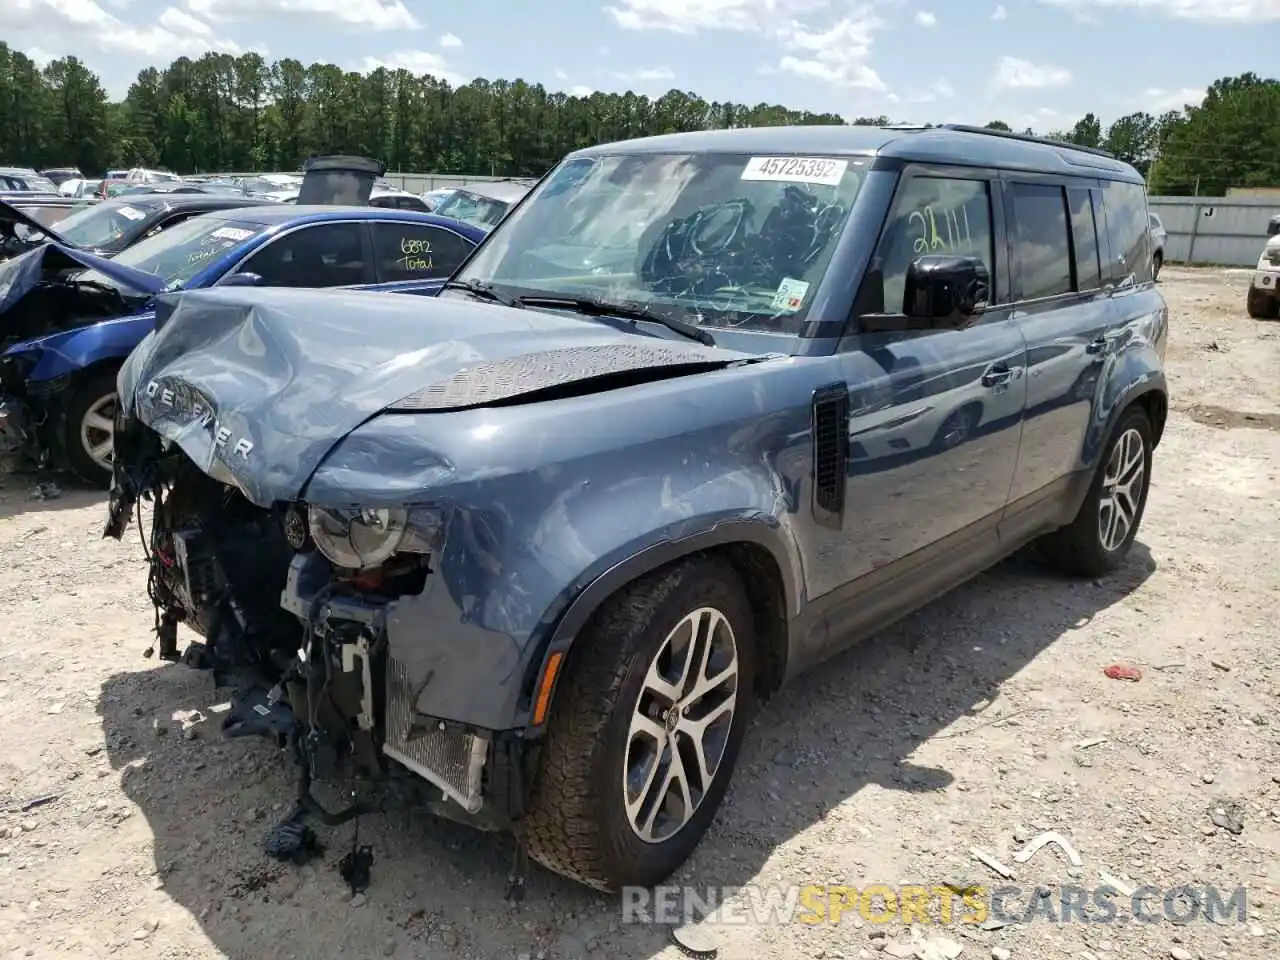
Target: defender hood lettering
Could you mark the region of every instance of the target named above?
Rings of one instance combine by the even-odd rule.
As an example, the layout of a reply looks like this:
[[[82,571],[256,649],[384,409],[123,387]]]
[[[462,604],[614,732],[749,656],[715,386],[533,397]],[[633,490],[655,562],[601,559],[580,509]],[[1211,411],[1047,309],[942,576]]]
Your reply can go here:
[[[67,270],[92,269],[134,292],[145,294],[159,293],[165,285],[162,278],[95,256],[77,248],[54,243],[47,243],[0,264],[0,318],[42,283],[51,281]]]
[[[237,486],[260,506],[297,497],[329,451],[350,432],[381,412],[409,412],[428,417],[467,407],[513,403],[717,368],[762,357],[630,333],[562,311],[554,313],[461,300],[366,292],[223,288],[161,296],[155,332],[136,349],[119,377],[123,410],[178,446],[209,475]]]

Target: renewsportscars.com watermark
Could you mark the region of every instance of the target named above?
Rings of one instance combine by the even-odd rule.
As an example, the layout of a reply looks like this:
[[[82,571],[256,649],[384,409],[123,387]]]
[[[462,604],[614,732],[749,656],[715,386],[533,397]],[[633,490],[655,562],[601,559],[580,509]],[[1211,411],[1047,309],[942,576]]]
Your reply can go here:
[[[878,885],[862,887],[832,885],[752,886],[705,888],[671,886],[652,888],[627,887],[622,890],[622,922],[680,925],[693,922],[757,926],[840,924],[858,919],[871,923],[1003,925],[1036,923],[1142,923],[1247,922],[1246,890],[1243,886],[1228,890],[1212,886],[1142,887],[1130,893],[1111,886],[1018,887]]]

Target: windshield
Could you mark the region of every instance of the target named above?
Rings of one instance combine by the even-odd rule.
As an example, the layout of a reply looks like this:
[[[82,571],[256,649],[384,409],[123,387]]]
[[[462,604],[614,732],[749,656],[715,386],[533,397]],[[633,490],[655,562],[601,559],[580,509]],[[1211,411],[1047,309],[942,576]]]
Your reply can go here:
[[[716,153],[688,155],[624,154],[566,160],[479,250],[457,279],[489,282],[508,296],[534,295],[585,298],[637,304],[705,326],[798,332],[814,290],[824,274],[858,192],[868,159],[761,157]]]
[[[129,247],[113,258],[114,262],[163,278],[167,293],[179,289],[214,260],[261,232],[264,228],[259,224],[235,222],[213,217],[197,216]],[[97,271],[90,270],[75,277],[79,281],[94,281],[114,286],[119,286]]]
[[[57,227],[59,234],[70,243],[88,249],[113,249],[121,245],[139,232],[147,220],[148,214],[139,209],[124,203],[106,201],[95,205],[86,207],[73,213],[61,221]]]
[[[459,220],[486,229],[491,228],[501,221],[511,204],[500,200],[484,197],[462,190],[455,190],[453,193],[438,203],[433,212],[439,215]]]

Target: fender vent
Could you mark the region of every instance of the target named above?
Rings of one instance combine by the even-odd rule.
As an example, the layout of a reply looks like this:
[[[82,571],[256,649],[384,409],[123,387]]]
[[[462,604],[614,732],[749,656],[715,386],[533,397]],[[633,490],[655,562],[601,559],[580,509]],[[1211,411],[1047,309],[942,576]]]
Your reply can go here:
[[[812,407],[813,467],[813,508],[816,521],[825,526],[839,528],[843,526],[849,439],[849,397],[847,384],[839,383],[814,391]]]

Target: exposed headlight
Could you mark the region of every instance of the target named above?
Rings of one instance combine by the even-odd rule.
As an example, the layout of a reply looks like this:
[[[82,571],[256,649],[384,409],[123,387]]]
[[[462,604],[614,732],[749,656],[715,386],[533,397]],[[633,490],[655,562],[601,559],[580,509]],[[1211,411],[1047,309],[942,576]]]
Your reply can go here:
[[[324,508],[311,506],[308,510],[308,527],[312,541],[320,552],[335,565],[346,569],[361,570],[379,567],[397,553],[426,554],[430,552],[440,531],[442,521],[438,511],[425,509],[381,508]]]
[[[309,511],[309,527],[312,538],[318,549],[331,561],[338,566],[349,569],[366,569],[379,566],[396,553],[407,530],[408,512],[402,509],[320,508],[311,507]]]

